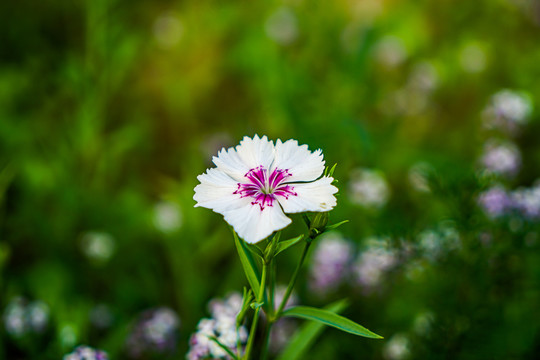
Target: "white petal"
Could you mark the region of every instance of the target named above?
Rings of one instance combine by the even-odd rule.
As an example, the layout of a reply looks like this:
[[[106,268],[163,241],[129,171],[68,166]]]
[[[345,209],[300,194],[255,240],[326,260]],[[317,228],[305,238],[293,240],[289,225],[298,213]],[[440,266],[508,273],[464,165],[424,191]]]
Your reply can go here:
[[[232,146],[228,149],[223,148],[219,151],[217,156],[214,156],[212,160],[219,170],[220,170],[227,174],[231,177],[238,181],[245,181],[244,175],[250,170],[250,167],[245,163],[242,160],[238,155],[237,151]]]
[[[330,211],[337,203],[335,196],[333,194],[337,193],[338,189],[331,184],[334,179],[331,177],[324,177],[311,183],[303,183],[291,184],[296,195],[290,195],[287,199],[279,195],[277,198],[285,213],[297,213],[309,211],[320,212]]]
[[[262,211],[258,204],[253,205],[251,204],[225,212],[224,216],[225,220],[232,226],[240,237],[249,243],[255,243],[264,239],[276,231],[284,228],[291,223],[291,219],[285,216],[281,208],[276,201],[273,206],[266,206]]]
[[[325,163],[320,149],[313,152],[309,151],[308,146],[304,145],[299,146],[297,141],[292,139],[282,143],[280,139],[278,139],[275,148],[275,160],[272,166],[272,170],[277,168],[279,169],[288,170],[293,175],[285,180],[287,182],[308,181],[312,181],[320,177],[324,170]]]
[[[200,206],[208,208],[222,214],[226,211],[240,207],[250,202],[247,198],[241,199],[239,194],[233,194],[237,189],[237,182],[228,175],[220,170],[214,168],[208,169],[206,173],[198,176],[197,178],[201,183],[195,187],[195,194],[193,198],[197,202],[196,207]]]
[[[261,139],[256,134],[253,139],[246,136],[243,139],[235,148],[224,149],[220,150],[217,157],[213,157],[213,161],[219,169],[225,172],[240,182],[249,170],[262,165],[267,169],[269,169],[274,159],[274,144],[264,135]]]
[[[273,141],[269,141],[265,135],[261,139],[256,134],[253,139],[245,136],[238,146],[236,148],[238,155],[242,160],[251,169],[262,165],[268,170],[274,160],[274,155],[275,151]]]

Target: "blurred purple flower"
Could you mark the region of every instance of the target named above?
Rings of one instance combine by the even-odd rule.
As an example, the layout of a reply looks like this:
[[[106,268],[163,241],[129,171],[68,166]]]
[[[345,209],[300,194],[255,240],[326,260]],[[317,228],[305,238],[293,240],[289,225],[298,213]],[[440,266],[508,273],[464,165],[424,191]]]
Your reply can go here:
[[[522,92],[505,89],[498,92],[492,96],[488,105],[483,112],[484,124],[486,128],[501,130],[506,133],[512,135],[518,131],[520,127],[526,124],[532,111],[532,102],[529,96]]]
[[[62,360],[108,360],[107,353],[100,350],[94,349],[90,347],[82,345],[78,347],[71,353],[64,356]]]
[[[314,253],[309,275],[309,287],[315,292],[322,295],[337,289],[342,282],[347,273],[347,269],[350,265],[354,251],[352,243],[345,239],[338,232],[331,232],[322,236]]]
[[[190,342],[190,349],[186,356],[187,360],[218,359],[231,359],[225,350],[210,338],[217,338],[220,343],[229,348],[232,352],[236,353],[238,341],[243,345],[247,342],[247,330],[244,326],[240,326],[237,332],[236,325],[236,317],[241,309],[242,301],[241,295],[237,293],[231,293],[224,299],[214,299],[209,302],[209,308],[212,318],[205,318],[201,319],[197,327],[197,332],[191,335]]]
[[[511,209],[512,205],[512,200],[509,195],[507,191],[501,185],[496,185],[487,190],[483,192],[479,195],[478,200],[479,205],[483,208],[484,212],[491,218],[496,218],[504,215],[507,211]]]
[[[361,252],[353,267],[354,274],[358,284],[359,284],[365,292],[370,292],[377,288],[384,274],[397,264],[398,257],[395,251],[389,248],[388,241],[374,238],[368,240],[368,246],[365,250]]]
[[[148,310],[141,314],[126,342],[128,354],[133,358],[139,358],[151,354],[157,354],[172,353],[176,348],[177,335],[180,324],[180,320],[174,311],[165,307],[156,309]]]
[[[516,210],[522,214],[525,218],[532,219],[536,219],[540,218],[540,184],[536,184],[536,185],[530,188],[521,188],[514,191],[510,194],[512,204]]]
[[[481,159],[481,162],[487,171],[499,175],[512,177],[517,174],[521,166],[521,155],[519,149],[515,144],[508,142],[499,142],[491,140],[486,142]]]

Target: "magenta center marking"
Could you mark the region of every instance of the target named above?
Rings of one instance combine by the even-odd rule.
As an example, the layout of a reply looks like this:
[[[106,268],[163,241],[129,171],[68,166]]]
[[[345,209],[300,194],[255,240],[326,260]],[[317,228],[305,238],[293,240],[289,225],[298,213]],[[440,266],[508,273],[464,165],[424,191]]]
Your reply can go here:
[[[250,197],[254,200],[250,203],[253,205],[259,204],[261,211],[267,206],[272,207],[278,195],[287,199],[292,195],[297,197],[297,193],[293,191],[295,187],[285,183],[286,179],[293,175],[286,169],[274,169],[270,175],[268,175],[268,170],[261,166],[249,170],[245,175],[247,183],[237,183],[237,189],[233,194],[239,194],[241,198]]]

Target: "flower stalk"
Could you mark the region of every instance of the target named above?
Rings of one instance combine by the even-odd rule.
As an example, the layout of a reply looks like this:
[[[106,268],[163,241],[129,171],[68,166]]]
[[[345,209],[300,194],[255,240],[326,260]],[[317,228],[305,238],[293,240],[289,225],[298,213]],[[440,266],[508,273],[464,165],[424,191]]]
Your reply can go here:
[[[268,263],[263,262],[263,266],[261,278],[260,289],[257,299],[257,303],[255,309],[254,317],[253,317],[251,329],[245,354],[244,359],[249,360],[250,358],[256,333],[257,326],[259,317],[259,313],[261,308],[261,304],[264,300],[264,295],[266,290],[265,285],[266,287],[266,280],[268,268]]]

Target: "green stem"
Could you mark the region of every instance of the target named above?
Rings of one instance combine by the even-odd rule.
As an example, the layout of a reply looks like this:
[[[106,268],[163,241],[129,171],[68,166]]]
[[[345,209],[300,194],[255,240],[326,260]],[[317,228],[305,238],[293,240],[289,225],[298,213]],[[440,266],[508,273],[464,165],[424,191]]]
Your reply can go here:
[[[276,262],[274,258],[272,258],[269,265],[270,271],[269,292],[269,299],[268,297],[269,305],[268,307],[269,311],[269,317],[273,317],[273,316],[275,312],[275,305],[274,301],[275,301],[274,297],[276,280]]]
[[[303,264],[311,244],[311,241],[306,242],[306,243],[299,261],[290,281],[286,290],[285,294],[279,307],[273,319],[274,321],[279,319],[284,308],[291,294],[294,287],[300,270]]]
[[[276,278],[276,262],[274,258],[272,258],[269,265],[270,271],[269,278],[269,296],[268,300],[269,304],[268,309],[269,310],[267,314],[265,328],[263,346],[262,344],[261,359],[266,360],[268,355],[268,350],[270,335],[273,323],[272,319],[273,319],[275,312],[274,298]]]
[[[268,315],[267,317],[267,321],[265,327],[264,340],[262,349],[261,354],[261,360],[266,360],[268,356],[268,351],[270,336],[273,323],[273,322]]]
[[[260,310],[261,306],[258,306],[255,311],[251,328],[245,355],[244,359],[249,360],[255,337],[259,315]],[[258,295],[257,302],[259,305],[263,301],[265,292],[266,278],[268,263],[263,262],[263,266],[261,279],[260,290]]]

